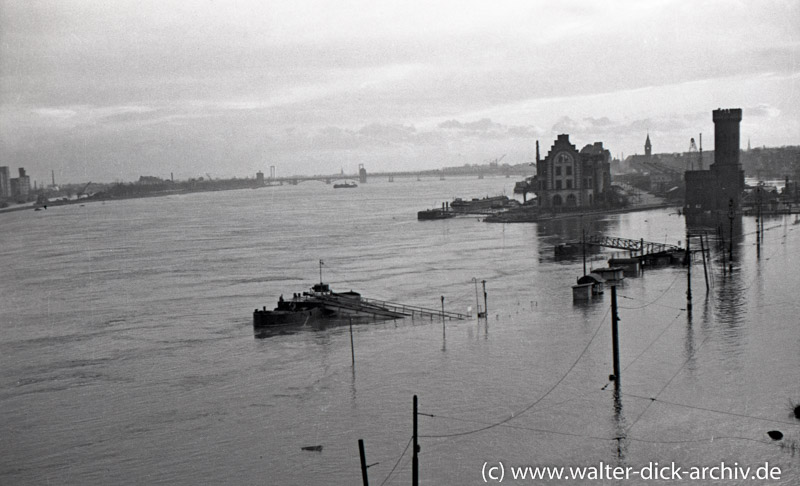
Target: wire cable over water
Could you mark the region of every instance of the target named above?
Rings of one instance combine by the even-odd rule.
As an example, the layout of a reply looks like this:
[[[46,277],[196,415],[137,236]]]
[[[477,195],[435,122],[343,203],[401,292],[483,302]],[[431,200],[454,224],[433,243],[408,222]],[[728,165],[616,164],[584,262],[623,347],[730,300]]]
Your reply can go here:
[[[610,307],[604,317],[598,325],[589,341],[567,371],[539,398],[521,410],[498,422],[491,423],[483,427],[468,431],[448,434],[426,435],[420,435],[420,437],[429,438],[444,438],[462,436],[468,435],[484,431],[505,424],[513,419],[518,417],[527,412],[543,400],[562,383],[575,367],[587,351],[602,327],[602,325],[610,312]],[[435,418],[435,415],[428,415]]]

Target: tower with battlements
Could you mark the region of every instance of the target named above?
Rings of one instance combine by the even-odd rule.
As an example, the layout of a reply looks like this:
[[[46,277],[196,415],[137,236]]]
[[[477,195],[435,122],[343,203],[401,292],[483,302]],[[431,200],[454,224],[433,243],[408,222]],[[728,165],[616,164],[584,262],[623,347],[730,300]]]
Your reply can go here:
[[[742,109],[718,109],[713,111],[712,116],[715,127],[715,140],[714,161],[709,170],[685,171],[686,188],[685,207],[686,212],[721,211],[728,211],[731,207],[735,210],[739,208],[744,187],[744,173],[740,160],[740,123],[742,119]]]

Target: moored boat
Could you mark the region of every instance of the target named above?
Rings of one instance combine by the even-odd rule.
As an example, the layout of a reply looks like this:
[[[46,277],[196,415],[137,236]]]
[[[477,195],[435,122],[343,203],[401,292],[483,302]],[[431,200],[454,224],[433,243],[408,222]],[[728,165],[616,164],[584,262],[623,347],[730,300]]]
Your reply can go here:
[[[400,309],[391,308],[363,300],[358,292],[333,292],[327,284],[321,282],[311,287],[310,292],[294,293],[291,299],[284,299],[282,294],[279,298],[277,306],[272,310],[267,310],[266,306],[261,309],[255,309],[253,315],[253,324],[255,328],[294,324],[302,325],[307,323],[321,320],[330,321],[359,321],[388,320],[402,318],[411,314]]]
[[[417,215],[418,220],[433,220],[446,219],[455,217],[455,213],[437,208],[418,211]]]

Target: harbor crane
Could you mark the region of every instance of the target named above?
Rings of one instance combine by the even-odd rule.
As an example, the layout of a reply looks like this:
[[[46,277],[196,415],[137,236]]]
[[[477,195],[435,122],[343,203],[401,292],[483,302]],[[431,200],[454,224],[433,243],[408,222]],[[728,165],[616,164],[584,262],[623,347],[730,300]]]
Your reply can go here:
[[[88,188],[92,182],[90,181],[76,194],[76,198],[80,199],[83,196],[87,196],[88,198],[88,194],[86,192]]]
[[[494,159],[494,160],[489,162],[489,164],[495,166],[499,165],[499,162],[507,155],[505,154],[504,154],[498,158]]]

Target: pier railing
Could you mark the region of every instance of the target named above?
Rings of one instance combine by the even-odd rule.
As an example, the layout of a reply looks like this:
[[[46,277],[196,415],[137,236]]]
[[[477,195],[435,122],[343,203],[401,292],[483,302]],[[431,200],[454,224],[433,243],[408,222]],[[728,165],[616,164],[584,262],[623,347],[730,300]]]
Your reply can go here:
[[[681,247],[665,243],[649,242],[642,239],[631,239],[601,235],[593,235],[586,238],[586,244],[608,247],[638,252],[643,254],[648,253],[658,253],[668,251],[684,251]]]
[[[373,299],[361,298],[363,302],[385,308],[391,311],[413,317],[434,318],[440,318],[452,320],[462,320],[467,319],[471,316],[459,313],[439,310],[418,306],[402,304]]]

